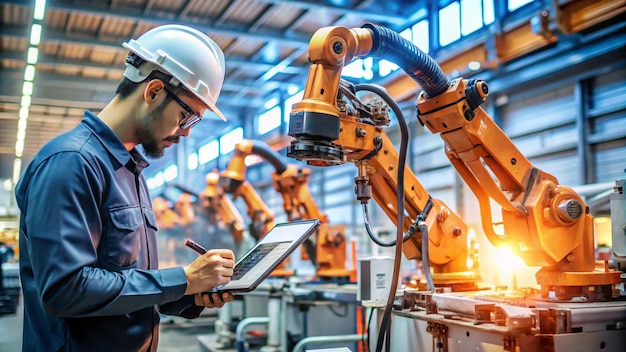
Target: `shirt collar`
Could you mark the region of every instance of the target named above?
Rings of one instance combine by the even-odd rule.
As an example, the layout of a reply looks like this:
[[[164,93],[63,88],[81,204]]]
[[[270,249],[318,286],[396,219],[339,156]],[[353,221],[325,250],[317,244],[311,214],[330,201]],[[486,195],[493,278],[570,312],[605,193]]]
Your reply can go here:
[[[93,131],[96,137],[119,164],[118,168],[124,166],[130,170],[139,173],[150,164],[141,156],[141,155],[134,147],[129,153],[116,134],[96,115],[90,111],[86,110],[84,115],[82,123],[84,123],[89,129]]]

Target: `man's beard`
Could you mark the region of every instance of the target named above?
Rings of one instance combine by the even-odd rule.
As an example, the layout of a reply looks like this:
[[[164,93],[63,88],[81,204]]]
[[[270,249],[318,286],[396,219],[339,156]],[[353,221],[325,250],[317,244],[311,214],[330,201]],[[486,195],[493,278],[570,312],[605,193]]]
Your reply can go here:
[[[166,106],[169,102],[166,100],[158,106],[151,112],[147,113],[147,116],[142,120],[142,124],[138,130],[139,142],[142,146],[145,154],[148,158],[157,159],[163,157],[165,148],[159,144],[164,140],[162,140],[157,140],[155,136],[156,135],[155,131],[160,127],[163,122],[164,118],[163,112]],[[166,140],[174,142],[178,142],[179,137],[167,137]]]

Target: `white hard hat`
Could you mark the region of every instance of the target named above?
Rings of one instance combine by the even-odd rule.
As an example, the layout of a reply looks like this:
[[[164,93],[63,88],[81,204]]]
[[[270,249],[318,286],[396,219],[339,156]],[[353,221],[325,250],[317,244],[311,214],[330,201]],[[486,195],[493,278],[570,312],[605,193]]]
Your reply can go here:
[[[139,64],[127,61],[124,76],[134,82],[140,82],[147,78],[153,70],[157,70],[174,76],[169,82],[173,87],[181,84],[204,103],[224,121],[227,121],[223,114],[216,106],[216,102],[222,87],[225,73],[225,64],[223,52],[219,46],[206,35],[195,29],[181,25],[164,25],[152,29],[142,35],[136,40],[132,39],[121,45],[142,59]]]

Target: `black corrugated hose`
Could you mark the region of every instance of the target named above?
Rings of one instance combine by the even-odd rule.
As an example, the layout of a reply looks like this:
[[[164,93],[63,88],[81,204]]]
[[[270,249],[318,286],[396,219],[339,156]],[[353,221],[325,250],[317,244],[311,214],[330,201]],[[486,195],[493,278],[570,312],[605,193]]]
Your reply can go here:
[[[412,43],[399,35],[399,34],[385,27],[370,23],[366,23],[361,27],[369,29],[372,34],[373,40],[373,46],[371,51],[368,56],[383,58],[396,64],[419,84],[428,97],[434,97],[439,95],[446,91],[449,83],[438,63]]]
[[[275,151],[268,145],[260,141],[252,141],[252,153],[260,156],[274,166],[275,170],[278,175],[282,174],[287,168],[287,165],[280,159],[280,155]]]
[[[367,22],[362,28],[367,28],[372,33],[372,48],[368,56],[383,58],[396,64],[417,82],[427,96],[431,98],[440,95],[447,90],[449,83],[438,63],[412,43],[390,29]],[[397,197],[398,205],[396,256],[396,262],[402,251],[402,235],[404,216],[404,185],[403,178],[405,161],[402,157],[402,153],[408,142],[408,129],[404,120],[399,118],[399,125],[402,137],[401,141],[397,179],[398,183]],[[389,351],[391,309],[398,282],[399,264],[394,269],[394,275],[391,289],[386,308],[384,312],[377,343],[376,352],[381,352],[383,343],[387,342],[386,346]],[[367,90],[376,91],[371,89]]]

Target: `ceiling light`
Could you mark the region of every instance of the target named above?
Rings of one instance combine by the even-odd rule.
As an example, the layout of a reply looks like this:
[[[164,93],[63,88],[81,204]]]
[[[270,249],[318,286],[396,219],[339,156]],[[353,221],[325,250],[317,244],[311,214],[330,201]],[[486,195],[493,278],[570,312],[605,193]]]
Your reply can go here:
[[[187,160],[188,169],[191,170],[196,170],[198,167],[198,154],[196,153],[190,153]]]
[[[269,80],[277,74],[283,71],[287,66],[288,65],[284,63],[280,63],[275,66],[272,67],[263,74],[260,78],[260,80],[265,81]]]
[[[31,28],[30,45],[34,45],[35,46],[39,44],[40,43],[42,27],[41,24],[33,24]]]
[[[18,158],[22,157],[24,146],[24,140],[17,140],[15,146],[15,154]]]
[[[299,91],[299,87],[296,85],[289,85],[288,89],[287,91],[289,95],[293,95]]]
[[[178,169],[177,165],[174,164],[169,166],[163,171],[163,174],[165,182],[169,182],[177,178],[178,176]]]
[[[29,113],[29,108],[27,107],[22,106],[20,109],[19,114],[19,118],[20,120],[24,120],[28,119]]]
[[[23,86],[23,95],[26,96],[31,96],[33,92],[33,82],[28,81],[24,81]]]
[[[18,129],[16,138],[17,140],[18,141],[22,141],[22,143],[25,139],[25,137],[26,131],[23,129]]]
[[[481,67],[481,63],[477,61],[470,61],[468,64],[468,68],[473,71],[476,71],[480,69]]]
[[[25,95],[23,95],[21,101],[21,106],[24,107],[28,108],[30,106],[31,102],[31,96]]]
[[[34,17],[35,20],[43,20],[45,12],[46,2],[46,0],[35,0]]]
[[[13,182],[13,184],[17,184],[19,177],[21,173],[22,160],[19,155],[15,160],[14,160],[12,180]]]
[[[264,103],[264,108],[267,109],[271,108],[277,105],[278,103],[278,99],[277,97],[273,97],[269,99]]]
[[[155,187],[159,187],[163,185],[164,183],[164,175],[162,171],[160,171],[153,177],[154,181],[154,185]]]
[[[34,80],[35,72],[35,66],[31,65],[27,65],[25,70],[24,79],[24,80],[28,81],[32,81]]]
[[[18,122],[18,133],[20,130],[24,130],[25,132],[27,125],[27,120],[25,119],[19,119]]]
[[[28,50],[27,57],[27,63],[33,65],[37,63],[38,59],[38,48],[34,47],[30,47]]]

